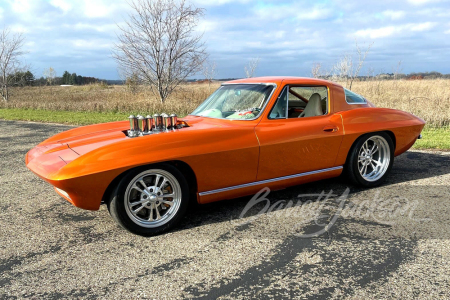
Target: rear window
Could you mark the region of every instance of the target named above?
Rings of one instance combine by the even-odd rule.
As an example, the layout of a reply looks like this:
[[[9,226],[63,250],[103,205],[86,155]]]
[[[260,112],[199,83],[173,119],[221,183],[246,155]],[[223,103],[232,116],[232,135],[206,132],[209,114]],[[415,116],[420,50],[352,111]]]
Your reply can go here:
[[[349,90],[344,88],[345,92],[346,100],[347,103],[352,104],[363,104],[367,103],[366,99],[360,95],[357,94]]]

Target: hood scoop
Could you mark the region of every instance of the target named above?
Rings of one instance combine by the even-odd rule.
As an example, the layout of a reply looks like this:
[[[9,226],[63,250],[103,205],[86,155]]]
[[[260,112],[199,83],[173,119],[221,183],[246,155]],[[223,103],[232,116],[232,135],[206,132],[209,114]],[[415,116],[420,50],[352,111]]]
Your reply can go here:
[[[182,121],[179,121],[176,114],[168,115],[164,113],[160,114],[154,114],[153,116],[147,115],[146,117],[139,115],[136,116],[132,115],[128,118],[130,123],[130,129],[126,131],[128,137],[135,137],[147,135],[157,133],[175,131],[184,127],[188,127],[186,123]]]

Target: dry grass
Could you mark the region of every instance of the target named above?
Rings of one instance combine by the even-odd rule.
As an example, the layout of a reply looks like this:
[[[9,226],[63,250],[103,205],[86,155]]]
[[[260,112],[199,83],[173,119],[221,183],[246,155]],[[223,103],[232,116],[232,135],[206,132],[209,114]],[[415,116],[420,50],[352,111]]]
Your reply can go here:
[[[189,114],[210,95],[210,90],[207,84],[200,85],[184,85],[179,87],[166,101],[164,105],[154,96],[150,89],[143,87],[139,87],[134,91],[126,86],[89,85],[85,86],[62,87],[58,86],[52,87],[28,87],[13,89],[11,99],[8,103],[0,102],[0,108],[10,108],[67,111],[122,113],[133,113],[148,114],[165,112],[168,113],[176,113],[181,116]],[[217,88],[220,84],[211,84],[211,92]]]
[[[446,79],[436,79],[434,80],[419,80],[413,81],[409,80],[385,81],[376,81],[358,82],[354,83],[353,91],[362,95],[372,102],[378,107],[384,107],[397,109],[409,112],[424,119],[430,127],[445,127],[450,125],[450,80]]]
[[[71,111],[94,112],[149,114],[165,112],[177,114],[183,116],[193,111],[210,93],[208,84],[194,85],[183,85],[162,105],[147,88],[140,88],[135,92],[125,86],[109,86],[96,85],[68,87],[31,87],[12,90],[12,100],[8,103],[0,102],[0,108],[20,108]],[[379,107],[385,107],[394,108],[410,112],[426,120],[429,126],[436,127],[448,126],[450,122],[450,80],[438,79],[437,80],[399,81],[377,81],[355,82],[352,89],[362,95]],[[211,91],[215,90],[220,84],[211,84]]]

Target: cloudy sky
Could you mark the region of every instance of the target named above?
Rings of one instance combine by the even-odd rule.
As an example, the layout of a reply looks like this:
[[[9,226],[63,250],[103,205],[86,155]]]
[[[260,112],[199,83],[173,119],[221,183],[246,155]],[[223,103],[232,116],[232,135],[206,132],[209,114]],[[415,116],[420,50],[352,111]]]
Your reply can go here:
[[[252,58],[259,57],[260,63],[256,75],[283,75],[310,76],[312,64],[320,62],[325,68],[329,68],[344,55],[354,53],[356,39],[362,49],[373,43],[361,74],[366,75],[370,68],[377,72],[393,72],[400,61],[402,72],[435,71],[450,74],[450,0],[401,0],[355,1],[349,0],[281,1],[217,0],[193,0],[193,4],[206,9],[205,17],[199,24],[198,30],[204,33],[204,38],[211,59],[217,63],[217,78],[243,77],[245,64]],[[111,57],[111,48],[116,39],[117,27],[126,17],[129,9],[126,1],[100,0],[0,0],[0,26],[9,26],[11,30],[23,32],[26,37],[26,62],[37,77],[42,75],[43,70],[51,66],[56,70],[59,76],[66,70],[82,75],[108,79],[118,79],[116,64]]]

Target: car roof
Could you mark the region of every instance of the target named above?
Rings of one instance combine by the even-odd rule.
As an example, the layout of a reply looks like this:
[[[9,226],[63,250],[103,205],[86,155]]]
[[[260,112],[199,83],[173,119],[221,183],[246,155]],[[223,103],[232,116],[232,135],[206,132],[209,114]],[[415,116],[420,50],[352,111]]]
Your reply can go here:
[[[225,84],[248,83],[274,83],[279,85],[283,82],[291,84],[302,84],[325,85],[334,85],[341,86],[333,82],[321,79],[303,77],[283,76],[270,76],[266,77],[256,77],[240,79],[225,82]]]

